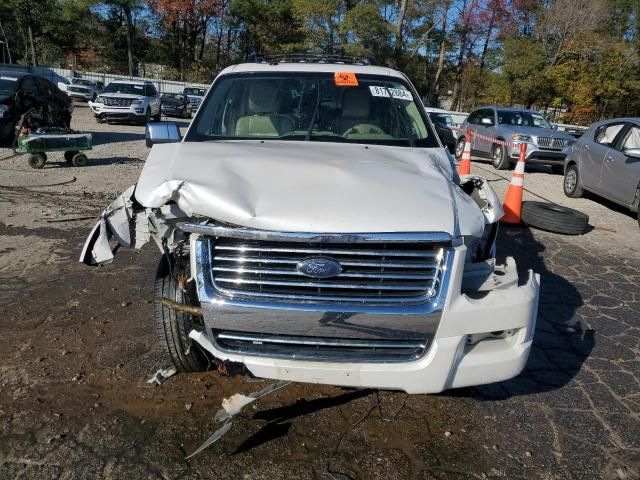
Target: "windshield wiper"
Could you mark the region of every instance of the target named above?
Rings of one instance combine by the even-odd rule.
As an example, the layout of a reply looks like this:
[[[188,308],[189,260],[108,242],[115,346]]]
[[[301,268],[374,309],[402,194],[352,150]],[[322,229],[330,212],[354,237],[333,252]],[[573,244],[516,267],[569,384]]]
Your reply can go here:
[[[317,91],[317,99],[315,109],[308,129],[305,137],[305,141],[310,141],[312,132],[318,112],[319,111],[320,101],[321,96],[320,95],[320,82],[319,79],[316,85]]]

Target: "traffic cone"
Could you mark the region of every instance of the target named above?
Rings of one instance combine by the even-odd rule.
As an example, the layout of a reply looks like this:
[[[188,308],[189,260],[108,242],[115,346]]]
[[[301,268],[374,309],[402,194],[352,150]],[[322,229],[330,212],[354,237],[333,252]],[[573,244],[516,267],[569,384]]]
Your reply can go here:
[[[467,129],[465,139],[465,144],[460,164],[458,168],[458,175],[469,175],[471,172],[471,139],[472,131],[469,129]]]
[[[517,163],[508,189],[503,204],[504,214],[500,221],[509,224],[521,224],[521,215],[525,170],[526,148],[526,144],[522,143],[518,146],[520,147],[519,158]]]

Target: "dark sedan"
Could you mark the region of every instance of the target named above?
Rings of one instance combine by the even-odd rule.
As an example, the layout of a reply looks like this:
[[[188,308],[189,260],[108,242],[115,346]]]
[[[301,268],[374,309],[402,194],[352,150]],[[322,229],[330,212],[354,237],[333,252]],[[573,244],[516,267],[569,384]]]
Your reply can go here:
[[[447,147],[451,154],[455,154],[456,142],[456,138],[452,130],[449,125],[452,121],[451,116],[445,113],[427,111],[429,116],[443,145]]]
[[[192,115],[192,106],[185,95],[173,93],[164,93],[161,97],[161,113],[166,116],[171,116],[190,119]]]
[[[69,128],[73,106],[67,95],[51,82],[41,77],[22,72],[0,71],[0,144],[7,146],[13,142],[16,126],[24,113],[31,112],[24,121],[24,125],[29,128],[46,127],[54,127]]]

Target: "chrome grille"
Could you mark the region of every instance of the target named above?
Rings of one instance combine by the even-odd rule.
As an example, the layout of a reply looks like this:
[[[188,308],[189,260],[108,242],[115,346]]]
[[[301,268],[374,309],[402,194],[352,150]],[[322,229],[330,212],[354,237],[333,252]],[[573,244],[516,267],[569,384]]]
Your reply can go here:
[[[103,100],[105,105],[107,106],[111,106],[126,107],[130,106],[133,100],[133,99],[126,98],[122,98],[104,97]]]
[[[537,140],[538,145],[542,147],[557,149],[563,149],[566,144],[566,140],[562,138],[548,137],[538,137]]]
[[[384,305],[419,304],[437,300],[439,294],[443,273],[449,252],[445,243],[379,241],[362,243],[356,242],[318,242],[292,241],[286,238],[282,240],[261,240],[223,236],[207,237],[209,253],[211,281],[218,294],[230,298],[254,299],[261,302],[278,301],[306,303],[348,303]],[[316,257],[329,258],[340,263],[342,271],[332,278],[315,278],[301,274],[296,268],[299,262]]]
[[[239,332],[221,331],[213,331],[216,345],[220,350],[231,353],[256,356],[275,357],[300,360],[327,361],[386,362],[408,361],[418,359],[425,351],[427,347],[427,341],[401,340],[371,340],[307,337],[280,335],[269,335]]]

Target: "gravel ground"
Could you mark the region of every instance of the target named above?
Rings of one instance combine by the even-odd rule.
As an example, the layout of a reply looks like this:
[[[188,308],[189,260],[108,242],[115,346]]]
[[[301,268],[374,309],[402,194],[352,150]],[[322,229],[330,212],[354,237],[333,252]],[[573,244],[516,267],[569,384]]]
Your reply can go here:
[[[224,396],[259,389],[266,384],[238,377],[226,378],[215,373],[178,375],[156,388],[144,381],[164,363],[151,326],[152,278],[158,254],[150,244],[140,252],[122,250],[113,264],[93,270],[76,262],[80,248],[98,213],[120,192],[137,180],[147,154],[141,126],[98,125],[81,103],[74,112],[74,127],[94,133],[95,145],[86,168],[71,168],[56,154],[42,171],[30,170],[22,158],[0,160],[0,465],[0,479],[201,479],[360,478],[470,479],[485,478],[534,479],[640,479],[640,230],[634,216],[599,198],[566,199],[562,192],[562,178],[540,167],[527,173],[525,199],[548,199],[589,213],[594,229],[580,237],[566,237],[523,228],[502,228],[499,239],[500,255],[514,255],[523,274],[529,267],[542,275],[542,289],[534,348],[524,373],[509,382],[427,396],[297,384],[281,390],[250,407],[220,442],[188,462],[183,459],[216,429],[213,416]],[[473,162],[472,172],[486,176],[502,196],[510,174],[496,171],[487,163]],[[0,150],[0,159],[10,155],[9,150]]]

